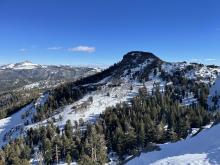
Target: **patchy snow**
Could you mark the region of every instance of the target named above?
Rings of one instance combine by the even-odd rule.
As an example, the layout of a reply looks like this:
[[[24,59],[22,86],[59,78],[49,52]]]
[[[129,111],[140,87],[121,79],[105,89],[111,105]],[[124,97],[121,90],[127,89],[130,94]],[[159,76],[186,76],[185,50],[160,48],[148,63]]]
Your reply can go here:
[[[1,69],[11,69],[16,65],[14,64],[10,64],[6,65],[0,66]]]
[[[103,71],[103,69],[98,67],[94,67],[93,70],[98,73],[99,72]]]
[[[219,68],[213,68],[215,69],[211,68],[206,67],[208,66],[203,66],[201,69],[195,72],[196,76],[199,76],[205,78],[216,79],[219,72],[220,72]]]
[[[124,102],[130,102],[130,100],[138,94],[139,89],[145,86],[148,92],[152,92],[152,89],[156,86],[154,85],[159,85],[160,91],[164,91],[164,86],[167,84],[161,80],[158,76],[154,77],[152,76],[150,80],[144,83],[140,83],[139,81],[131,79],[132,75],[137,71],[141,71],[148,65],[152,62],[152,59],[147,59],[144,63],[140,64],[136,67],[130,69],[130,74],[126,74],[126,70],[121,78],[122,79],[115,79],[110,76],[105,78],[97,83],[93,84],[85,84],[88,85],[101,85],[101,88],[84,96],[83,98],[70,105],[68,105],[58,109],[56,114],[49,118],[45,120],[28,126],[29,127],[36,127],[40,126],[45,125],[51,120],[55,120],[54,124],[58,126],[62,129],[65,124],[67,120],[71,120],[72,124],[80,119],[91,122],[95,121],[99,115],[105,111],[107,107],[115,106],[116,104]],[[116,84],[120,81],[119,85],[114,85],[116,80]]]
[[[29,84],[24,86],[23,88],[26,89],[32,89],[40,86],[40,83],[38,82],[34,82],[36,83]]]
[[[135,158],[127,163],[127,165],[151,164],[152,165],[200,165],[198,164],[205,165],[215,165],[220,164],[220,156],[219,158],[220,152],[220,124],[219,124],[210,128],[210,125],[207,126],[205,130],[200,132],[199,134],[191,138],[174,143],[169,143],[160,145],[161,150],[146,153],[142,153],[140,156]]]
[[[220,73],[220,67],[216,67],[216,68],[209,67],[205,65],[193,64],[184,62],[172,63],[165,63],[167,62],[163,63],[161,68],[162,70],[170,75],[173,75],[174,72],[178,70],[181,71],[185,70],[185,78],[192,80],[197,80],[198,78],[200,82],[203,82],[209,84],[214,82]],[[190,67],[188,68],[186,67]],[[191,70],[190,68],[191,67]]]
[[[108,155],[108,157],[110,161],[110,162],[107,163],[107,165],[117,165],[119,162],[119,157],[116,152],[110,152]]]
[[[191,133],[186,137],[189,138],[190,138],[196,134],[200,131],[200,128],[192,128]]]
[[[174,72],[178,70],[182,70],[186,68],[186,66],[190,65],[189,64],[184,62],[180,62],[168,63],[166,62],[162,64],[161,69],[167,73],[171,75],[173,75]]]
[[[197,97],[196,99],[193,93],[189,93],[187,96],[182,99],[182,103],[180,103],[184,106],[189,106],[195,104],[195,105],[199,103],[198,102]]]

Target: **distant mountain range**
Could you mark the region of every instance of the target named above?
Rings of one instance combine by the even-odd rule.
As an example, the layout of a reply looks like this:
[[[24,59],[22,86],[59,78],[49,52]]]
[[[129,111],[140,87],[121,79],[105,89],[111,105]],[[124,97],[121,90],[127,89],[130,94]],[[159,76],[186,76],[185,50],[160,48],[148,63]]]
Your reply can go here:
[[[13,64],[9,64],[0,66],[0,92],[2,92],[16,89],[21,88],[27,89],[32,88],[36,88],[47,89],[55,86],[61,83],[68,81],[74,81],[77,79],[82,78],[86,76],[94,74],[101,71],[101,69],[99,68],[83,67],[78,67],[61,65],[57,66],[53,65],[47,65],[33,64],[32,62],[28,61],[24,61],[24,62]]]

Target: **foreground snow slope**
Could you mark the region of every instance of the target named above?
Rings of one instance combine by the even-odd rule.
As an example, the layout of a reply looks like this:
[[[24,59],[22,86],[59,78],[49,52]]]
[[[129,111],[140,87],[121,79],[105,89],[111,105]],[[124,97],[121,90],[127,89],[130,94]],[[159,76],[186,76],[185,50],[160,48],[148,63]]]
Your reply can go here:
[[[155,151],[147,153],[143,153],[138,157],[135,158],[127,163],[127,165],[149,165],[147,164],[156,165],[212,165],[219,165],[220,163],[220,124],[217,125],[203,131],[194,137],[174,143],[172,143],[164,144],[160,145],[161,150],[159,151]]]

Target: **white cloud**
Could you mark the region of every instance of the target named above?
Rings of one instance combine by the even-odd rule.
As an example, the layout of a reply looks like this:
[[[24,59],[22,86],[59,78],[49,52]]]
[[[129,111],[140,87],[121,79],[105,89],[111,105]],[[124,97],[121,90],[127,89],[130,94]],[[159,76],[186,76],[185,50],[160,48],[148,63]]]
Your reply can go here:
[[[82,45],[75,47],[66,49],[69,51],[76,52],[85,52],[90,53],[95,52],[96,48],[95,47],[85,46],[83,46]]]
[[[62,48],[63,47],[54,46],[56,47],[52,47],[46,48],[49,50],[61,50]]]

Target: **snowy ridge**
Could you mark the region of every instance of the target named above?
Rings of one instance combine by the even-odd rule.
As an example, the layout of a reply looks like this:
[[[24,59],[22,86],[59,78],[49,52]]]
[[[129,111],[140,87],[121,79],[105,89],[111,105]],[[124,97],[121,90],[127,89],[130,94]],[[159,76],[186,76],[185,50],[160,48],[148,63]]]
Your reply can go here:
[[[23,62],[14,64],[10,64],[6,65],[0,67],[0,69],[4,70],[7,69],[22,70],[22,69],[24,70],[28,69],[26,70],[31,69],[35,69],[39,67],[44,67],[42,66],[37,64],[33,64],[33,63],[29,61],[27,61]]]
[[[165,63],[167,62],[163,63],[161,67],[163,71],[173,76],[174,72],[179,71],[185,71],[185,78],[192,80],[198,80],[201,82],[203,82],[209,84],[209,83],[213,84],[219,75],[220,73],[220,67],[215,67],[215,68],[204,65],[188,63],[184,62],[172,63]]]

